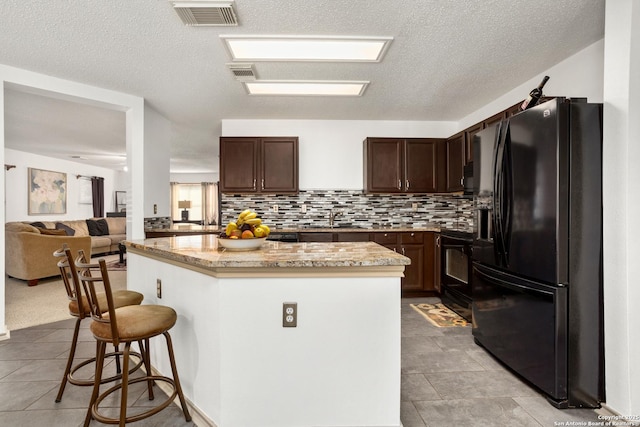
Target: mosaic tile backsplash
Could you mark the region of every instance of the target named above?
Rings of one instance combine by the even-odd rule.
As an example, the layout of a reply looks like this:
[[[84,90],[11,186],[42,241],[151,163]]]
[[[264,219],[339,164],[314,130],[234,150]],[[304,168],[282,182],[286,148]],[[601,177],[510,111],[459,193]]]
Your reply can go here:
[[[417,226],[438,225],[444,228],[468,230],[473,227],[472,201],[470,197],[457,195],[369,194],[355,190],[314,190],[302,191],[296,195],[234,195],[222,194],[221,199],[221,223],[224,224],[236,218],[238,213],[247,208],[255,210],[264,222],[277,228],[325,227],[329,225],[330,212],[339,213],[333,225],[369,227],[378,226]]]

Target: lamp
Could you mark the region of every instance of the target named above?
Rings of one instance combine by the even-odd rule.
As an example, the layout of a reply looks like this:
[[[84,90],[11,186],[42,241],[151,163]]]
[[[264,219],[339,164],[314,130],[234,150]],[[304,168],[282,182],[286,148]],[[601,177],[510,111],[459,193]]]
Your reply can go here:
[[[181,217],[183,222],[184,221],[188,221],[189,219],[189,213],[187,209],[191,209],[191,201],[187,200],[182,200],[184,201],[179,201],[178,204],[179,209],[183,209]]]

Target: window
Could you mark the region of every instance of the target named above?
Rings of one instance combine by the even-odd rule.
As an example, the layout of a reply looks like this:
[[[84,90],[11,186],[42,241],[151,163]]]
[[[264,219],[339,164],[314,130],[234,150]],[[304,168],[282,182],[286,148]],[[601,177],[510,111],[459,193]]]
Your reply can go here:
[[[188,201],[187,206],[191,206],[187,209],[189,222],[197,222],[205,225],[216,224],[218,220],[218,183],[207,182],[199,183],[180,183],[172,182],[170,188],[171,217],[173,221],[183,221],[183,212],[185,209],[180,207],[181,202]],[[183,207],[186,204],[182,203]]]
[[[182,212],[184,209],[179,209],[179,201],[191,201],[191,206],[188,210],[188,221],[202,221],[202,186],[199,182],[195,184],[174,184],[175,186],[171,203],[172,203],[172,221],[182,221]]]

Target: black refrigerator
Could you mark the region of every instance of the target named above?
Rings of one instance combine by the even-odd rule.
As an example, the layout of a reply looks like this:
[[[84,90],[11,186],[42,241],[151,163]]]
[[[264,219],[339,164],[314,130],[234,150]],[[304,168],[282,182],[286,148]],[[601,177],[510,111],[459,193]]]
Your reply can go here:
[[[604,357],[602,275],[602,105],[561,98],[555,98],[513,116],[476,134],[474,141],[474,204],[476,216],[472,257],[473,291],[473,334],[475,341],[528,382],[541,390],[555,407],[598,407],[604,399]]]

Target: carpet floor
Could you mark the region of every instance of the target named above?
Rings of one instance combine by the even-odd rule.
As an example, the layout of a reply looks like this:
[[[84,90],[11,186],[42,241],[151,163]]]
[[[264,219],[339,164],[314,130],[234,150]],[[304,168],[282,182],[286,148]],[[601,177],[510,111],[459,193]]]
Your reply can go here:
[[[71,317],[68,311],[68,298],[61,278],[54,277],[40,280],[37,286],[29,287],[25,281],[15,279],[5,276],[5,319],[7,328],[11,331],[68,319]],[[109,276],[113,290],[126,289],[126,271],[117,271],[109,270]],[[107,262],[119,259],[117,254],[104,257]]]

